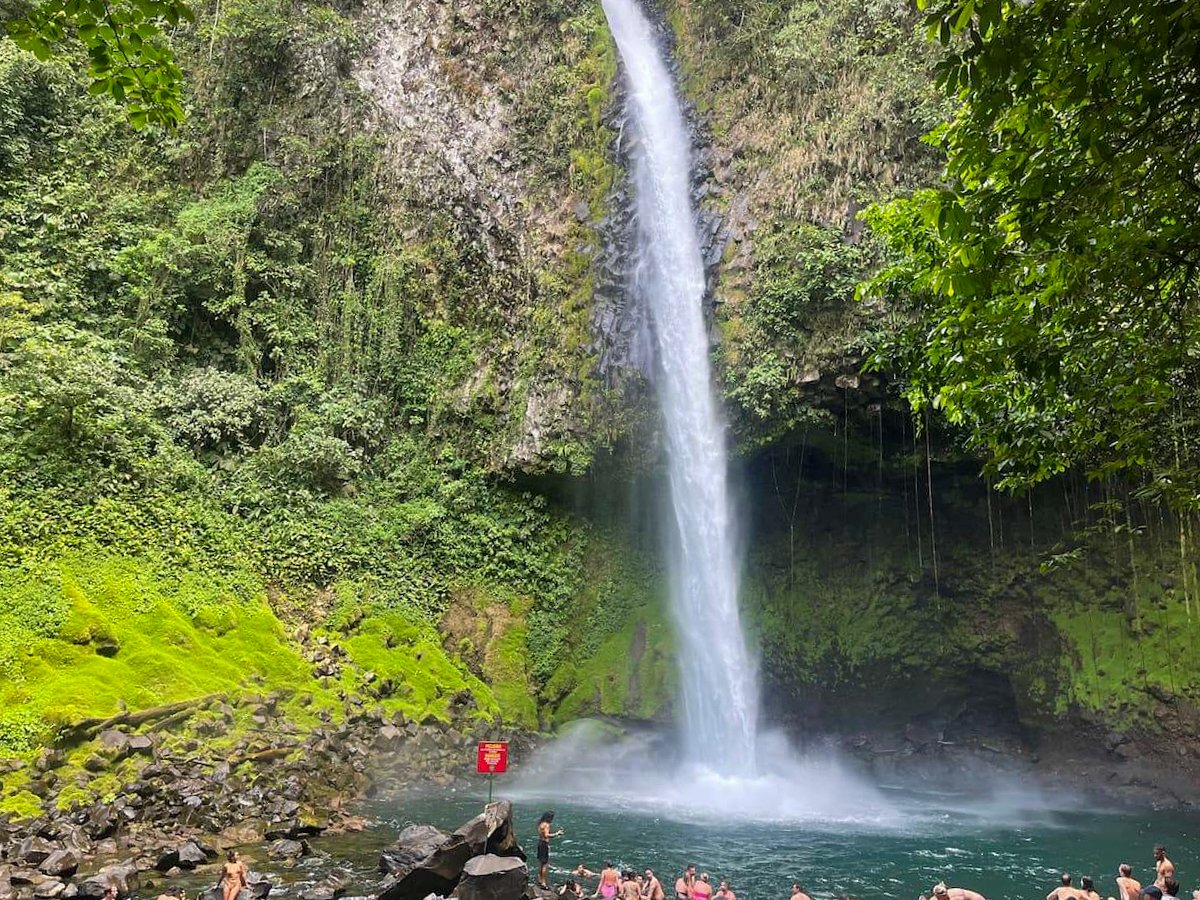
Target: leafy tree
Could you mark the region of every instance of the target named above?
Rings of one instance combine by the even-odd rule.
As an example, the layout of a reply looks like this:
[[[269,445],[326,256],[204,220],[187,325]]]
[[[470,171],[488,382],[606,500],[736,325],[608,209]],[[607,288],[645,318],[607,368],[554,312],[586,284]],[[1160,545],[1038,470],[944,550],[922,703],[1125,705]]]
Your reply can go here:
[[[900,255],[866,290],[907,292],[915,298],[915,327],[880,349],[874,363],[906,372],[908,397],[917,408],[932,406],[966,428],[971,442],[986,453],[1003,486],[1029,485],[1080,464],[1095,474],[1149,469],[1172,503],[1194,504],[1200,484],[1192,439],[1200,345],[1197,269],[1200,251],[1200,6],[1186,2],[1139,3],[1132,0],[922,0],[930,31],[948,48],[939,81],[961,104],[952,120],[929,137],[947,153],[946,186],[875,207],[868,221]]]
[[[194,17],[184,0],[47,0],[31,6],[17,0],[0,0],[0,23],[19,47],[33,53],[40,60],[46,61],[63,46],[77,40],[87,52],[91,94],[107,94],[124,106],[131,124],[138,129],[151,125],[175,126],[183,122],[182,75],[164,31]]]

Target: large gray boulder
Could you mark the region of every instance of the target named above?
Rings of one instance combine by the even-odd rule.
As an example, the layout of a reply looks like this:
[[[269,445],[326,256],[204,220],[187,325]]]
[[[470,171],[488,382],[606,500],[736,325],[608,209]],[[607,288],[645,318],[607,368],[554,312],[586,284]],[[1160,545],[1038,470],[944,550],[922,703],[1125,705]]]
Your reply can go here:
[[[455,893],[459,900],[520,900],[524,895],[528,879],[528,870],[525,862],[516,857],[485,854],[471,859],[465,864],[461,881]]]
[[[448,840],[449,835],[430,825],[417,824],[409,826],[402,830],[393,845],[381,854],[379,865],[382,874],[398,875],[420,864],[430,857],[436,850]]]
[[[44,874],[60,878],[72,876],[77,870],[80,863],[80,856],[76,851],[68,849],[60,849],[54,851],[38,865],[38,869]]]
[[[512,823],[512,807],[509,801],[499,801],[487,805],[482,813],[465,823],[448,837],[427,826],[416,826],[405,829],[397,843],[381,857],[380,868],[391,875],[377,890],[378,900],[421,900],[432,892],[444,896],[451,892],[460,880],[466,863],[474,857],[489,854],[525,860],[525,855],[516,839]]]
[[[130,860],[105,866],[96,873],[78,882],[79,896],[89,898],[102,898],[107,887],[114,887],[119,898],[137,891],[140,885],[139,875],[136,864]]]

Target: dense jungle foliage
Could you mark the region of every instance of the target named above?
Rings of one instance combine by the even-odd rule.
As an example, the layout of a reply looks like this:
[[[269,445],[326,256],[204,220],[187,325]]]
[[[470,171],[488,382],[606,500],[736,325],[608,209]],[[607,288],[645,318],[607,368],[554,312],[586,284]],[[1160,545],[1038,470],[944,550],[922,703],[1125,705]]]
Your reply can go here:
[[[172,3],[121,4],[160,79],[141,83],[105,50],[121,29],[84,22],[92,6],[53,1],[0,49],[0,620],[0,755],[27,754],[78,718],[200,695],[285,688],[298,725],[345,713],[351,695],[407,717],[549,727],[582,714],[669,716],[674,676],[655,537],[632,510],[659,453],[641,373],[599,369],[595,260],[621,196],[617,65],[598,4],[577,0],[371,5],[282,0],[221,0],[172,25]],[[792,712],[805,691],[844,691],[936,672],[950,695],[977,676],[1001,680],[1022,723],[1050,729],[1071,719],[1153,732],[1173,697],[1200,699],[1200,684],[1170,654],[1200,628],[1194,528],[1130,497],[1123,482],[1059,478],[1003,503],[977,477],[981,454],[1007,486],[1022,487],[1080,467],[1104,477],[1121,470],[1183,509],[1194,497],[1193,414],[1195,12],[1186,4],[945,2],[920,14],[902,1],[696,0],[665,4],[664,17],[705,153],[704,208],[718,220],[714,363],[746,474],[749,541],[746,605],[777,704]],[[314,679],[306,642],[316,635],[343,647],[349,664],[336,679]],[[882,271],[859,303],[855,285]],[[893,384],[920,413],[915,425]]]
[[[917,408],[929,406],[962,427],[1004,485],[1023,487],[1079,466],[1098,476],[1117,472],[1148,483],[1147,492],[1183,510],[1195,510],[1200,496],[1194,435],[1197,404],[1197,268],[1200,264],[1198,118],[1200,9],[1186,1],[1153,3],[974,0],[929,3],[927,26],[951,51],[939,68],[940,85],[958,102],[955,116],[931,138],[947,155],[946,185],[879,207],[868,220],[902,255],[876,282],[877,290],[898,289],[915,297],[919,324],[879,350],[879,364],[908,378],[907,396]]]
[[[91,91],[82,53],[44,59],[0,42],[0,583],[7,603],[0,610],[0,751],[25,750],[79,716],[241,687],[254,678],[276,686],[296,682],[307,668],[278,621],[314,621],[343,640],[357,667],[399,687],[387,701],[414,718],[447,716],[465,689],[478,714],[536,727],[584,678],[576,671],[655,598],[657,575],[620,537],[560,511],[494,474],[520,420],[506,427],[492,376],[503,368],[555,370],[558,344],[535,335],[571,321],[557,313],[571,260],[513,268],[487,254],[484,236],[422,200],[366,122],[370,106],[348,71],[365,33],[349,12],[324,5],[252,0],[203,9],[196,28],[175,33],[174,46],[187,74],[187,122],[176,132],[131,129],[127,108]],[[595,51],[598,10],[543,16],[503,9],[497,14],[554,40],[546,76],[562,84],[560,106],[516,136],[549,172],[567,168],[590,138],[604,141],[588,92],[605,73]],[[473,622],[447,649],[436,627],[452,604]],[[643,682],[653,711],[666,668],[649,653]],[[589,449],[564,445],[562,460]]]

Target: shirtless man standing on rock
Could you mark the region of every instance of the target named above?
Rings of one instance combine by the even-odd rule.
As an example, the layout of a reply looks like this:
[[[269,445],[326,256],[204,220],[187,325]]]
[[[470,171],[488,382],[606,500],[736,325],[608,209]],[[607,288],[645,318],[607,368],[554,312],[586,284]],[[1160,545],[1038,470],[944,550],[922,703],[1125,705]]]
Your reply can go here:
[[[1167,857],[1165,845],[1157,845],[1154,849],[1154,857],[1156,864],[1157,877],[1154,883],[1161,889],[1165,887],[1167,879],[1175,879],[1175,867],[1172,861]]]
[[[944,882],[938,884],[933,887],[932,892],[933,897],[937,900],[987,900],[984,896],[977,892],[962,888],[954,887],[948,887]]]
[[[1121,895],[1117,900],[1139,900],[1142,888],[1141,883],[1132,877],[1132,867],[1126,863],[1122,863],[1119,867],[1117,876],[1115,880]]]

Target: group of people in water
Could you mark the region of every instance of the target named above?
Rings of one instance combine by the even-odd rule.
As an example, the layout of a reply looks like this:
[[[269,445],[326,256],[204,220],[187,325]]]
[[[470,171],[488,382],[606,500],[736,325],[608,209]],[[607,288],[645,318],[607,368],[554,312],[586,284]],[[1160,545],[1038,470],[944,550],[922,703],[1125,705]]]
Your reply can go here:
[[[1154,848],[1155,882],[1144,885],[1133,876],[1133,870],[1129,863],[1121,863],[1114,878],[1116,890],[1115,896],[1109,896],[1107,900],[1180,900],[1180,886],[1176,876],[1175,865],[1167,855],[1165,846],[1159,845]],[[1071,873],[1061,873],[1061,884],[1047,894],[1046,900],[1103,900],[1091,877],[1083,874],[1077,887]],[[932,900],[985,900],[982,894],[965,888],[949,887],[944,883],[939,883],[932,888]],[[1194,890],[1190,900],[1200,900],[1200,890]],[[927,900],[923,894],[919,900]]]
[[[621,869],[608,862],[596,873],[581,863],[572,871],[571,876],[555,890],[561,900],[582,900],[585,896],[605,900],[668,900],[662,884],[653,870],[648,868],[640,873],[631,869]],[[1200,900],[1200,890],[1193,891],[1190,898],[1182,898],[1174,864],[1163,845],[1154,847],[1155,881],[1145,886],[1133,877],[1132,867],[1127,863],[1121,863],[1114,878],[1116,892],[1106,900]],[[697,872],[696,865],[689,865],[675,881],[673,900],[738,900],[728,880],[720,880],[715,888],[709,873]],[[1104,900],[1090,876],[1081,876],[1077,887],[1071,873],[1062,873],[1060,885],[1050,891],[1044,900]],[[564,834],[564,830],[550,831],[555,813],[547,810],[538,821],[538,886],[549,891],[549,849],[551,840]],[[951,887],[942,881],[932,887],[928,900],[986,900],[982,893],[961,887]],[[792,884],[789,900],[813,900],[799,882]],[[596,879],[594,891],[586,889],[583,882]],[[918,900],[927,900],[923,893]]]
[[[640,873],[631,869],[620,870],[611,863],[606,863],[599,872],[593,872],[581,864],[572,871],[572,876],[557,889],[558,896],[564,900],[589,896],[606,900],[667,900],[665,891],[655,872],[648,868]],[[738,900],[727,881],[719,881],[715,887],[710,875],[705,872],[697,873],[695,865],[690,865],[675,881],[675,900]],[[582,882],[590,879],[597,879],[596,889],[589,894],[584,888]],[[794,896],[792,900],[811,900],[806,895]],[[540,886],[549,890],[548,882],[541,881]]]

